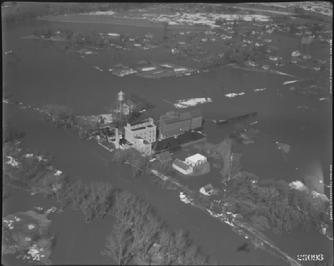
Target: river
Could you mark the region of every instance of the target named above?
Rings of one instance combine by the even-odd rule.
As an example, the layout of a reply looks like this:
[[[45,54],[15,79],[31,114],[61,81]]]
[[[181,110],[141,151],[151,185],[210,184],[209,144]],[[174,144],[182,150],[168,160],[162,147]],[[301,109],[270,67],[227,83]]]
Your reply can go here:
[[[91,67],[94,63],[105,68],[121,60],[128,61],[148,55],[143,52],[124,54],[121,59],[111,57],[109,53],[102,54],[95,58],[84,60],[80,57],[69,54],[51,44],[27,40],[20,40],[22,36],[30,35],[35,28],[43,27],[48,23],[44,21],[4,31],[4,50],[13,50],[13,55],[4,57],[4,82],[5,94],[11,94],[14,98],[27,104],[39,106],[50,103],[63,104],[71,107],[79,114],[92,114],[104,112],[114,100],[117,92],[122,89],[127,93],[135,92],[157,105],[156,113],[167,111],[171,108],[163,99],[173,102],[178,99],[190,97],[211,97],[214,103],[201,106],[205,118],[223,118],[255,111],[259,112],[257,128],[261,131],[262,137],[254,144],[244,146],[242,162],[244,168],[264,178],[280,178],[289,181],[303,178],[304,171],[314,160],[321,163],[325,183],[329,183],[329,170],[331,139],[330,110],[331,102],[327,101],[322,102],[315,97],[298,95],[281,85],[284,81],[294,79],[279,75],[251,72],[223,67],[191,77],[150,80],[132,76],[121,78],[113,76],[106,71],[100,72]],[[215,258],[222,264],[246,264],[275,265],[284,263],[278,259],[262,251],[253,249],[249,252],[238,252],[237,248],[245,242],[227,226],[196,209],[182,203],[174,191],[165,191],[151,181],[153,177],[131,178],[127,168],[111,163],[109,153],[93,143],[79,140],[72,132],[56,128],[42,120],[40,116],[33,112],[20,110],[15,107],[5,107],[5,118],[20,126],[27,134],[23,144],[27,147],[39,151],[45,151],[55,156],[55,166],[71,176],[77,177],[89,182],[94,180],[109,181],[116,186],[130,191],[146,199],[157,211],[160,216],[173,228],[183,228],[190,232],[191,238],[209,255]],[[110,228],[109,218],[86,225],[78,213],[66,211],[53,219],[53,227],[58,236],[53,258],[55,264],[77,263],[90,264],[105,264],[109,261],[99,253],[103,246],[105,236]],[[301,252],[319,253],[319,250],[330,250],[329,241],[315,232],[305,233],[295,232],[293,237],[285,237],[273,236],[278,246],[294,257]],[[144,29],[96,24],[92,25],[57,23],[51,25],[76,29],[107,31],[126,31],[138,34],[149,31],[154,33],[161,34],[158,29]],[[204,127],[210,142],[218,143],[225,134],[224,127],[217,127],[209,123]],[[37,204],[30,196],[18,193],[9,200],[17,203],[25,201],[24,208],[29,209]],[[291,144],[291,151],[286,158],[278,151],[274,141]],[[232,90],[247,92],[242,96],[231,99],[223,96]],[[168,56],[158,50],[152,55],[167,60]],[[303,112],[296,109],[299,104],[311,107],[308,111]],[[298,78],[306,78],[310,73],[306,70],[298,73]],[[322,57],[322,50],[313,49],[314,56]],[[251,90],[264,87],[265,91],[256,93]],[[291,42],[291,46],[284,49],[294,49],[295,42]]]

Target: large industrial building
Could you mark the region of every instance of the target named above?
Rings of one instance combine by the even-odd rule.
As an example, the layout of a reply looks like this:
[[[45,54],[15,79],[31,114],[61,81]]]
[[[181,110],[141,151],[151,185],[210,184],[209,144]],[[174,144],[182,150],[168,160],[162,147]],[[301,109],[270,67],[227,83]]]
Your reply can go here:
[[[202,127],[202,117],[201,112],[197,109],[189,111],[174,111],[168,112],[164,115],[160,116],[159,125],[159,139],[165,139],[170,137],[177,136],[191,130]]]
[[[146,155],[151,155],[152,153],[152,145],[156,140],[156,126],[152,118],[151,118],[146,119],[146,120],[131,124],[129,123],[124,127],[125,137],[126,141],[127,141],[137,150]]]

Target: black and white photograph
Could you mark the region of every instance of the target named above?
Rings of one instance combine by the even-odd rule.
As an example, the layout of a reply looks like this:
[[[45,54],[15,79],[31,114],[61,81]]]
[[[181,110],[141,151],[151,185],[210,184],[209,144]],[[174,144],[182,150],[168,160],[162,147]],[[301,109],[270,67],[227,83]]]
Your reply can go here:
[[[239,1],[168,2],[164,1],[138,2],[90,2],[6,1],[1,3],[2,45],[2,143],[3,147],[2,198],[2,266],[62,265],[244,265],[333,266],[332,144],[332,58],[333,6],[330,1],[263,2]]]

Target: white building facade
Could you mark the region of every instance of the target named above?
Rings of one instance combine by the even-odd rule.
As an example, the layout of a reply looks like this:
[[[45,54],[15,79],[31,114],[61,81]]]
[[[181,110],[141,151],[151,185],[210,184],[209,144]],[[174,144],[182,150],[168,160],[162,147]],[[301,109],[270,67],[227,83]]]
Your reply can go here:
[[[193,167],[196,167],[201,165],[205,163],[207,163],[207,158],[204,156],[198,153],[196,154],[195,154],[186,158],[185,161],[187,164]]]
[[[182,161],[178,159],[174,160],[172,167],[179,172],[185,175],[187,175],[194,174],[194,170],[196,167],[200,167],[208,163],[206,157],[198,153],[196,154],[195,154],[186,158],[185,161]]]
[[[156,140],[156,129],[157,129],[152,118],[148,118],[147,120],[142,121],[138,123],[132,124],[128,123],[124,128],[125,132],[125,138],[128,142],[132,144],[135,149],[146,155],[150,155],[152,152],[152,145]]]

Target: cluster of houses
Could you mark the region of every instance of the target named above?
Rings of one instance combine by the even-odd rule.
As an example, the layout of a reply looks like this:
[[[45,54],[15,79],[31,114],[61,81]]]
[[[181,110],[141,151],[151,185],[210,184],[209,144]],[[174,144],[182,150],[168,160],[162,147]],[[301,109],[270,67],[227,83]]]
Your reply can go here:
[[[200,110],[184,110],[180,111],[172,111],[165,114],[161,115],[158,121],[154,121],[153,117],[150,117],[134,122],[127,121],[122,128],[112,123],[104,123],[104,120],[100,120],[104,126],[101,127],[104,139],[109,143],[112,143],[115,149],[126,149],[133,148],[140,152],[142,155],[147,156],[164,152],[168,152],[171,147],[186,145],[191,142],[202,141],[206,139],[205,135],[198,131],[202,126],[203,119]],[[177,159],[172,163],[173,168],[183,174],[189,175],[193,173],[195,168],[206,162],[206,158],[202,155],[196,154],[187,158],[183,161]],[[116,113],[124,117],[130,114],[132,108],[125,100],[124,94],[121,90],[118,94],[118,107]]]

